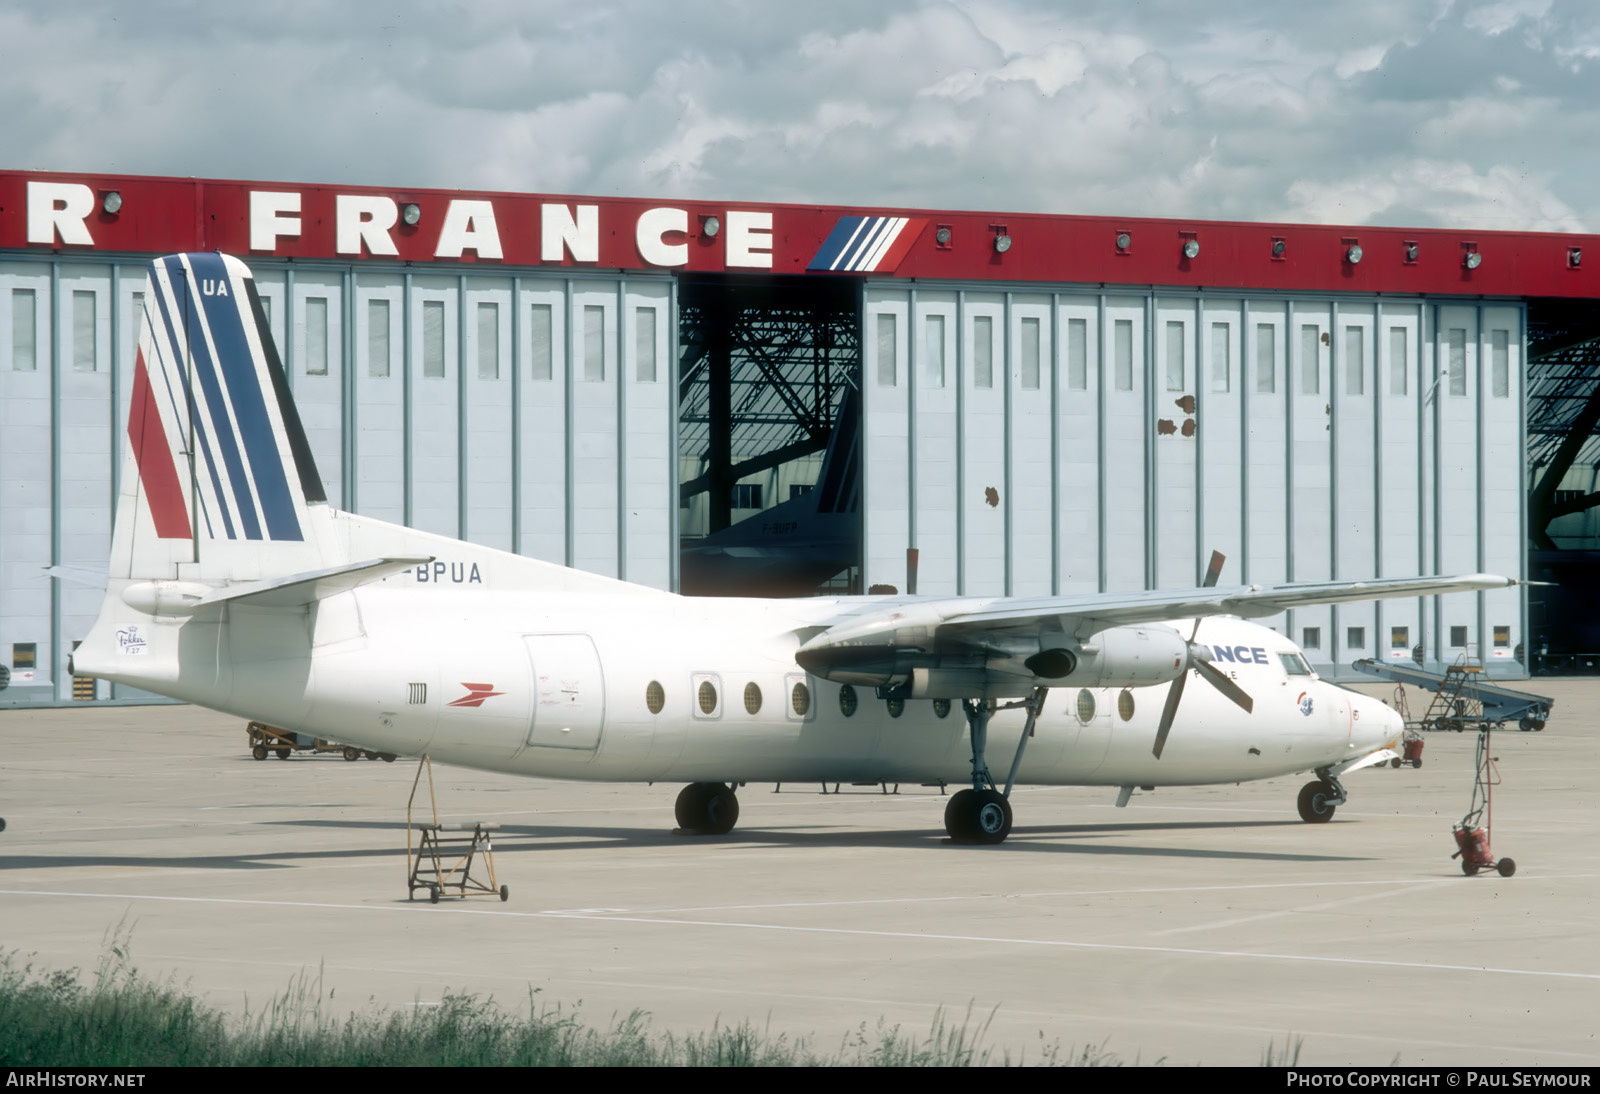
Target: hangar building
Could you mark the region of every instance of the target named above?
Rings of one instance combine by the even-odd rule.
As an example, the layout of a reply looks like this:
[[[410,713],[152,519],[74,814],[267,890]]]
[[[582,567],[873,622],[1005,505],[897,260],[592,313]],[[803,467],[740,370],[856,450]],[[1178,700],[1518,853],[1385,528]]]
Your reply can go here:
[[[1600,297],[1600,280],[1570,235],[671,201],[0,171],[0,657],[11,675],[0,705],[143,700],[142,694],[67,675],[67,657],[99,606],[148,258],[177,251],[224,250],[251,264],[332,504],[664,589],[709,580],[701,592],[909,589],[929,595],[1039,595],[1195,585],[1213,548],[1228,556],[1224,582],[1276,582],[1471,571],[1528,574],[1530,302]],[[1470,595],[1295,611],[1276,621],[1325,673],[1364,656],[1448,663],[1470,645],[1505,676],[1526,674],[1531,621],[1522,588]]]

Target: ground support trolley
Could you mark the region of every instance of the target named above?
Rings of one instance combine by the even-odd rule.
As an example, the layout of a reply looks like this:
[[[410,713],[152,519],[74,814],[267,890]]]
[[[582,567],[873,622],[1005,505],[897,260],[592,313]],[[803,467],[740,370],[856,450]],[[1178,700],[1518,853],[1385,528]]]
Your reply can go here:
[[[501,901],[509,900],[508,886],[498,884],[495,876],[491,833],[499,828],[499,823],[481,821],[441,823],[438,818],[429,756],[423,755],[408,803],[407,822],[408,900],[413,900],[418,890],[428,890],[430,903],[437,903],[443,894],[465,898],[471,895],[498,896]],[[417,788],[424,769],[428,773],[432,821],[413,820],[412,809]]]
[[[1454,827],[1453,834],[1458,850],[1451,858],[1460,858],[1463,872],[1470,877],[1484,870],[1494,870],[1504,877],[1511,877],[1516,869],[1515,861],[1509,858],[1495,859],[1490,846],[1490,835],[1492,824],[1492,788],[1500,782],[1496,759],[1491,753],[1491,728],[1486,724],[1479,732],[1476,746],[1474,787],[1469,810]]]
[[[378,753],[279,728],[252,720],[246,730],[253,758],[259,761],[265,760],[269,753],[273,753],[285,761],[295,751],[328,752],[340,752],[346,761],[354,761],[364,756],[370,760],[380,759],[391,763],[396,757],[391,753]]]

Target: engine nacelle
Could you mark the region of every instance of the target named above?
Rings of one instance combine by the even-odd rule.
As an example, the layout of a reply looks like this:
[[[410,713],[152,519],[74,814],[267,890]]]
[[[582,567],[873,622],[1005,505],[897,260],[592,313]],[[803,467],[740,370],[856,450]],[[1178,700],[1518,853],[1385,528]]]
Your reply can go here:
[[[1088,642],[1047,647],[1024,663],[1043,683],[1054,686],[1070,685],[1084,687],[1139,687],[1169,682],[1179,677],[1188,666],[1189,645],[1180,634],[1168,627],[1129,625],[1115,627],[1096,633]],[[1063,667],[1068,670],[1057,675],[1050,675]]]

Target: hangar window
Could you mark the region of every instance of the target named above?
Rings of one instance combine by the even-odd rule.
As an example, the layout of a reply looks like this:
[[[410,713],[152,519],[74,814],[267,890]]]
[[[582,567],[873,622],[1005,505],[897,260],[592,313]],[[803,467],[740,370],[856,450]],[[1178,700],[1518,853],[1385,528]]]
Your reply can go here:
[[[1023,389],[1040,389],[1041,334],[1039,318],[1022,318],[1021,323],[1021,360],[1020,364],[1021,384]]]
[[[1166,376],[1166,390],[1171,391],[1185,391],[1185,338],[1184,323],[1180,321],[1168,321],[1165,328]]]
[[[1452,626],[1450,629],[1450,646],[1453,648],[1465,648],[1468,643],[1468,628],[1464,626]]]
[[[548,304],[533,304],[530,309],[529,318],[531,377],[535,380],[551,380],[553,375],[552,363],[554,355],[553,340],[552,306]]]
[[[797,682],[793,687],[791,693],[791,707],[795,715],[803,718],[808,714],[811,702],[809,690],[805,682]]]
[[[1509,332],[1505,330],[1494,330],[1490,332],[1491,384],[1491,396],[1496,397],[1509,397]]]
[[[895,386],[897,379],[897,362],[896,358],[897,344],[896,315],[889,313],[879,313],[876,318],[877,370],[877,378],[879,386]]]
[[[1408,330],[1403,327],[1392,327],[1389,331],[1389,395],[1407,395],[1409,366],[1408,353]]]
[[[1360,326],[1346,326],[1343,347],[1347,395],[1364,395],[1364,341],[1365,329]]]
[[[424,301],[423,306],[423,376],[430,378],[445,378],[445,305],[443,301]]]
[[[1305,649],[1320,649],[1320,627],[1303,627],[1301,646]]]
[[[731,486],[730,504],[732,509],[762,509],[762,487],[760,483],[738,483]]]
[[[841,713],[847,718],[852,716],[856,711],[858,702],[855,690],[851,685],[846,684],[841,687],[839,695],[839,702]]]
[[[327,375],[329,370],[329,348],[328,299],[321,297],[310,297],[305,300],[305,336],[306,358],[305,371],[307,375]]]
[[[744,705],[748,714],[755,715],[760,711],[762,704],[762,694],[758,685],[754,682],[748,682],[744,691]]]
[[[646,701],[647,707],[651,714],[659,714],[664,707],[665,696],[663,686],[657,681],[651,680],[647,686],[646,693]]]
[[[925,321],[924,374],[928,386],[935,388],[945,387],[945,315],[928,315]]]
[[[718,706],[718,696],[716,687],[710,680],[701,681],[697,690],[697,701],[701,712],[707,716],[716,713]]]
[[[1076,715],[1080,723],[1087,724],[1094,718],[1096,711],[1096,704],[1094,694],[1088,689],[1084,688],[1079,691],[1076,701]]]
[[[1229,326],[1224,323],[1213,323],[1211,327],[1211,371],[1211,392],[1216,393],[1228,393],[1231,389],[1231,362],[1230,357],[1231,343]]]
[[[498,379],[500,370],[498,304],[493,302],[480,302],[477,306],[477,374],[479,379],[493,380]]]
[[[1067,387],[1071,390],[1087,390],[1087,320],[1079,318],[1068,319],[1067,330]]]
[[[1314,324],[1303,324],[1300,331],[1300,367],[1301,383],[1300,390],[1302,394],[1320,394],[1320,329]]]
[[[1509,648],[1510,644],[1510,626],[1496,625],[1493,629],[1493,644],[1495,648]]]
[[[1271,324],[1257,324],[1256,330],[1255,389],[1258,393],[1275,393],[1276,358],[1276,327]]]
[[[1118,713],[1122,721],[1127,722],[1132,720],[1135,710],[1135,701],[1132,691],[1125,688],[1119,693],[1117,705]]]
[[[586,305],[583,310],[584,322],[584,363],[583,380],[591,382],[603,382],[605,378],[605,353],[604,320],[605,310],[603,306]]]
[[[390,302],[386,300],[369,300],[367,312],[367,360],[369,377],[381,378],[390,376]]]
[[[991,316],[976,316],[973,322],[974,355],[973,378],[974,386],[980,388],[993,388],[993,321]]]
[[[1402,626],[1391,627],[1391,651],[1404,651],[1410,648],[1409,634],[1409,628]]]
[[[1464,328],[1450,328],[1446,335],[1447,357],[1447,368],[1449,380],[1449,395],[1454,396],[1465,396],[1467,392],[1466,361],[1466,332]]]
[[[951,710],[951,701],[947,698],[933,699],[932,708],[936,716],[941,719],[947,718]]]
[[[97,370],[98,360],[98,340],[96,336],[97,300],[95,291],[73,291],[72,298],[73,352],[72,357],[74,371],[92,372]]]
[[[1347,627],[1346,648],[1352,650],[1363,650],[1365,646],[1365,627]]]
[[[642,307],[635,310],[635,359],[636,381],[654,383],[657,378],[656,346],[657,338],[657,310],[652,307]]]
[[[31,289],[14,289],[12,293],[12,368],[16,371],[37,371],[36,337],[36,292]]]
[[[1114,324],[1115,385],[1117,390],[1130,391],[1134,390],[1133,347],[1133,324],[1131,320],[1119,319]]]

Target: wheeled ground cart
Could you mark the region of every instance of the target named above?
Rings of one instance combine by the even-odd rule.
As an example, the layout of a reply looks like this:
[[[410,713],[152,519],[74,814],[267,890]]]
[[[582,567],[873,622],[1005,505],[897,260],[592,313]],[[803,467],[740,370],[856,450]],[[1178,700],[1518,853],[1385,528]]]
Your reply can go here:
[[[1490,834],[1492,819],[1492,788],[1500,782],[1495,758],[1491,753],[1491,728],[1484,724],[1479,733],[1476,748],[1476,767],[1473,794],[1469,810],[1454,828],[1453,833],[1458,850],[1451,858],[1460,858],[1463,872],[1471,877],[1483,870],[1493,869],[1503,877],[1511,877],[1516,869],[1515,861],[1509,858],[1495,859],[1490,846]]]
[[[259,761],[266,760],[268,753],[275,753],[279,759],[286,760],[295,751],[328,752],[340,752],[346,761],[354,761],[364,756],[370,760],[380,759],[391,763],[396,757],[391,753],[378,753],[279,728],[252,720],[246,727],[253,758]]]

